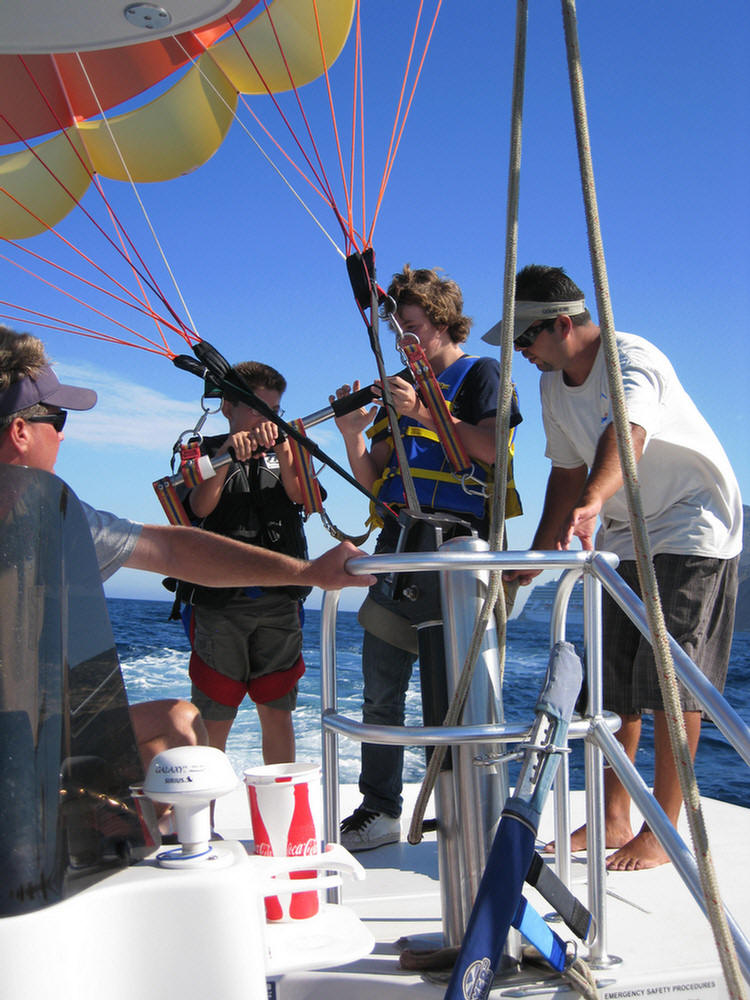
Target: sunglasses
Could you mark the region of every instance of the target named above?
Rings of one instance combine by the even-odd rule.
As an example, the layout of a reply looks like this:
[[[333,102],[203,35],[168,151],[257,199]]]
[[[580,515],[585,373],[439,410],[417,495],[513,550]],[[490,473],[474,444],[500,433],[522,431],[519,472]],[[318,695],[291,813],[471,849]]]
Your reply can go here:
[[[259,416],[264,416],[266,415],[257,410],[244,400],[224,392],[222,396],[224,400],[232,405],[237,405],[242,402],[252,414]],[[276,406],[271,408],[276,415],[281,418],[283,417],[286,411],[281,406]]]
[[[43,423],[50,423],[58,434],[63,430],[67,416],[67,410],[61,410],[53,413],[52,412],[41,415],[36,415],[26,418],[26,422]]]
[[[548,320],[533,325],[523,332],[519,337],[514,340],[514,348],[521,350],[531,346],[535,341],[541,332],[545,329],[553,329],[555,320]]]

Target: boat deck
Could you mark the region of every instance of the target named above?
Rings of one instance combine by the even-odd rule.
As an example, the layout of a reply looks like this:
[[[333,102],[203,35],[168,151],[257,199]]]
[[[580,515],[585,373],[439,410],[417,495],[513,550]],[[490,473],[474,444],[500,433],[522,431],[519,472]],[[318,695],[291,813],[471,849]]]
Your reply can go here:
[[[399,966],[400,941],[407,940],[409,949],[437,949],[442,943],[441,903],[438,879],[436,833],[429,833],[418,847],[405,843],[405,834],[418,786],[406,788],[402,843],[356,855],[368,873],[362,883],[345,877],[341,901],[361,918],[377,942],[372,953],[356,961],[323,971],[288,973],[275,982],[277,1000],[325,1000],[440,997],[446,986],[447,974],[402,971]],[[710,926],[671,864],[647,871],[609,873],[607,877],[608,915],[607,950],[614,964],[593,971],[603,1000],[673,995],[689,1000],[727,996]],[[703,806],[712,854],[725,904],[746,934],[750,931],[750,866],[746,863],[750,839],[750,810],[713,800],[704,800]],[[524,971],[506,980],[497,980],[491,996],[561,996],[570,989],[558,975],[524,962]],[[240,822],[242,806],[238,797],[217,805],[217,824],[228,836],[247,837],[247,831],[231,826]],[[587,903],[585,853],[573,857],[572,890]],[[343,786],[341,792],[342,815],[347,815],[360,801],[355,786]],[[571,810],[574,829],[584,813],[583,793],[573,793]],[[539,844],[552,838],[552,812],[543,815]],[[527,885],[526,897],[544,915],[551,908]],[[298,925],[300,935],[316,935],[314,918],[307,929]],[[554,927],[565,940],[573,935],[559,922]],[[684,822],[680,831],[688,843],[689,834]]]

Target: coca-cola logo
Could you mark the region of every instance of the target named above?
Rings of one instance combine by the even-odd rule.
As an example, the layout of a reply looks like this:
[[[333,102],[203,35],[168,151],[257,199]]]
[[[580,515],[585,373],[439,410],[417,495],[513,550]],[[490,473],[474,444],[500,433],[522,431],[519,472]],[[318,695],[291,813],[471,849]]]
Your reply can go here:
[[[255,851],[256,855],[268,857],[273,857],[273,852],[270,843],[260,843],[256,842],[255,847]]]
[[[319,853],[319,846],[315,838],[310,838],[306,841],[304,841],[294,844],[289,844],[287,850],[287,855],[291,857],[297,857],[306,856]]]

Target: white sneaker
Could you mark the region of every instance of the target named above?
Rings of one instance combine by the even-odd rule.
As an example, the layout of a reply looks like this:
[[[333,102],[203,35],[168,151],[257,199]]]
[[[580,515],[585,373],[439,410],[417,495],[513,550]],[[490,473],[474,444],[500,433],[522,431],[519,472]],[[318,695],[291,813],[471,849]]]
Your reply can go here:
[[[373,849],[387,844],[398,843],[401,838],[401,826],[400,819],[386,814],[359,807],[353,814],[342,821],[340,829],[340,841],[343,846],[352,853],[360,852]]]

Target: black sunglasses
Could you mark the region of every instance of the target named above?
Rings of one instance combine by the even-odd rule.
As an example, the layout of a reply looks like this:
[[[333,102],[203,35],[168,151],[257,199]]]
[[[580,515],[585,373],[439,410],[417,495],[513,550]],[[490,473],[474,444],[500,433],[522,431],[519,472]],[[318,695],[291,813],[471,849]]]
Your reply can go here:
[[[67,416],[67,410],[60,410],[60,411],[37,415],[26,418],[26,422],[50,423],[58,434],[63,430]]]
[[[535,341],[541,332],[545,329],[553,329],[555,320],[546,320],[531,326],[518,337],[514,342],[514,347],[520,350],[531,346]]]
[[[254,408],[250,403],[245,400],[223,391],[220,394],[225,401],[235,406],[243,402],[253,413],[263,416],[264,414]],[[286,412],[281,406],[276,406],[271,408],[274,413],[279,417],[282,418]]]

